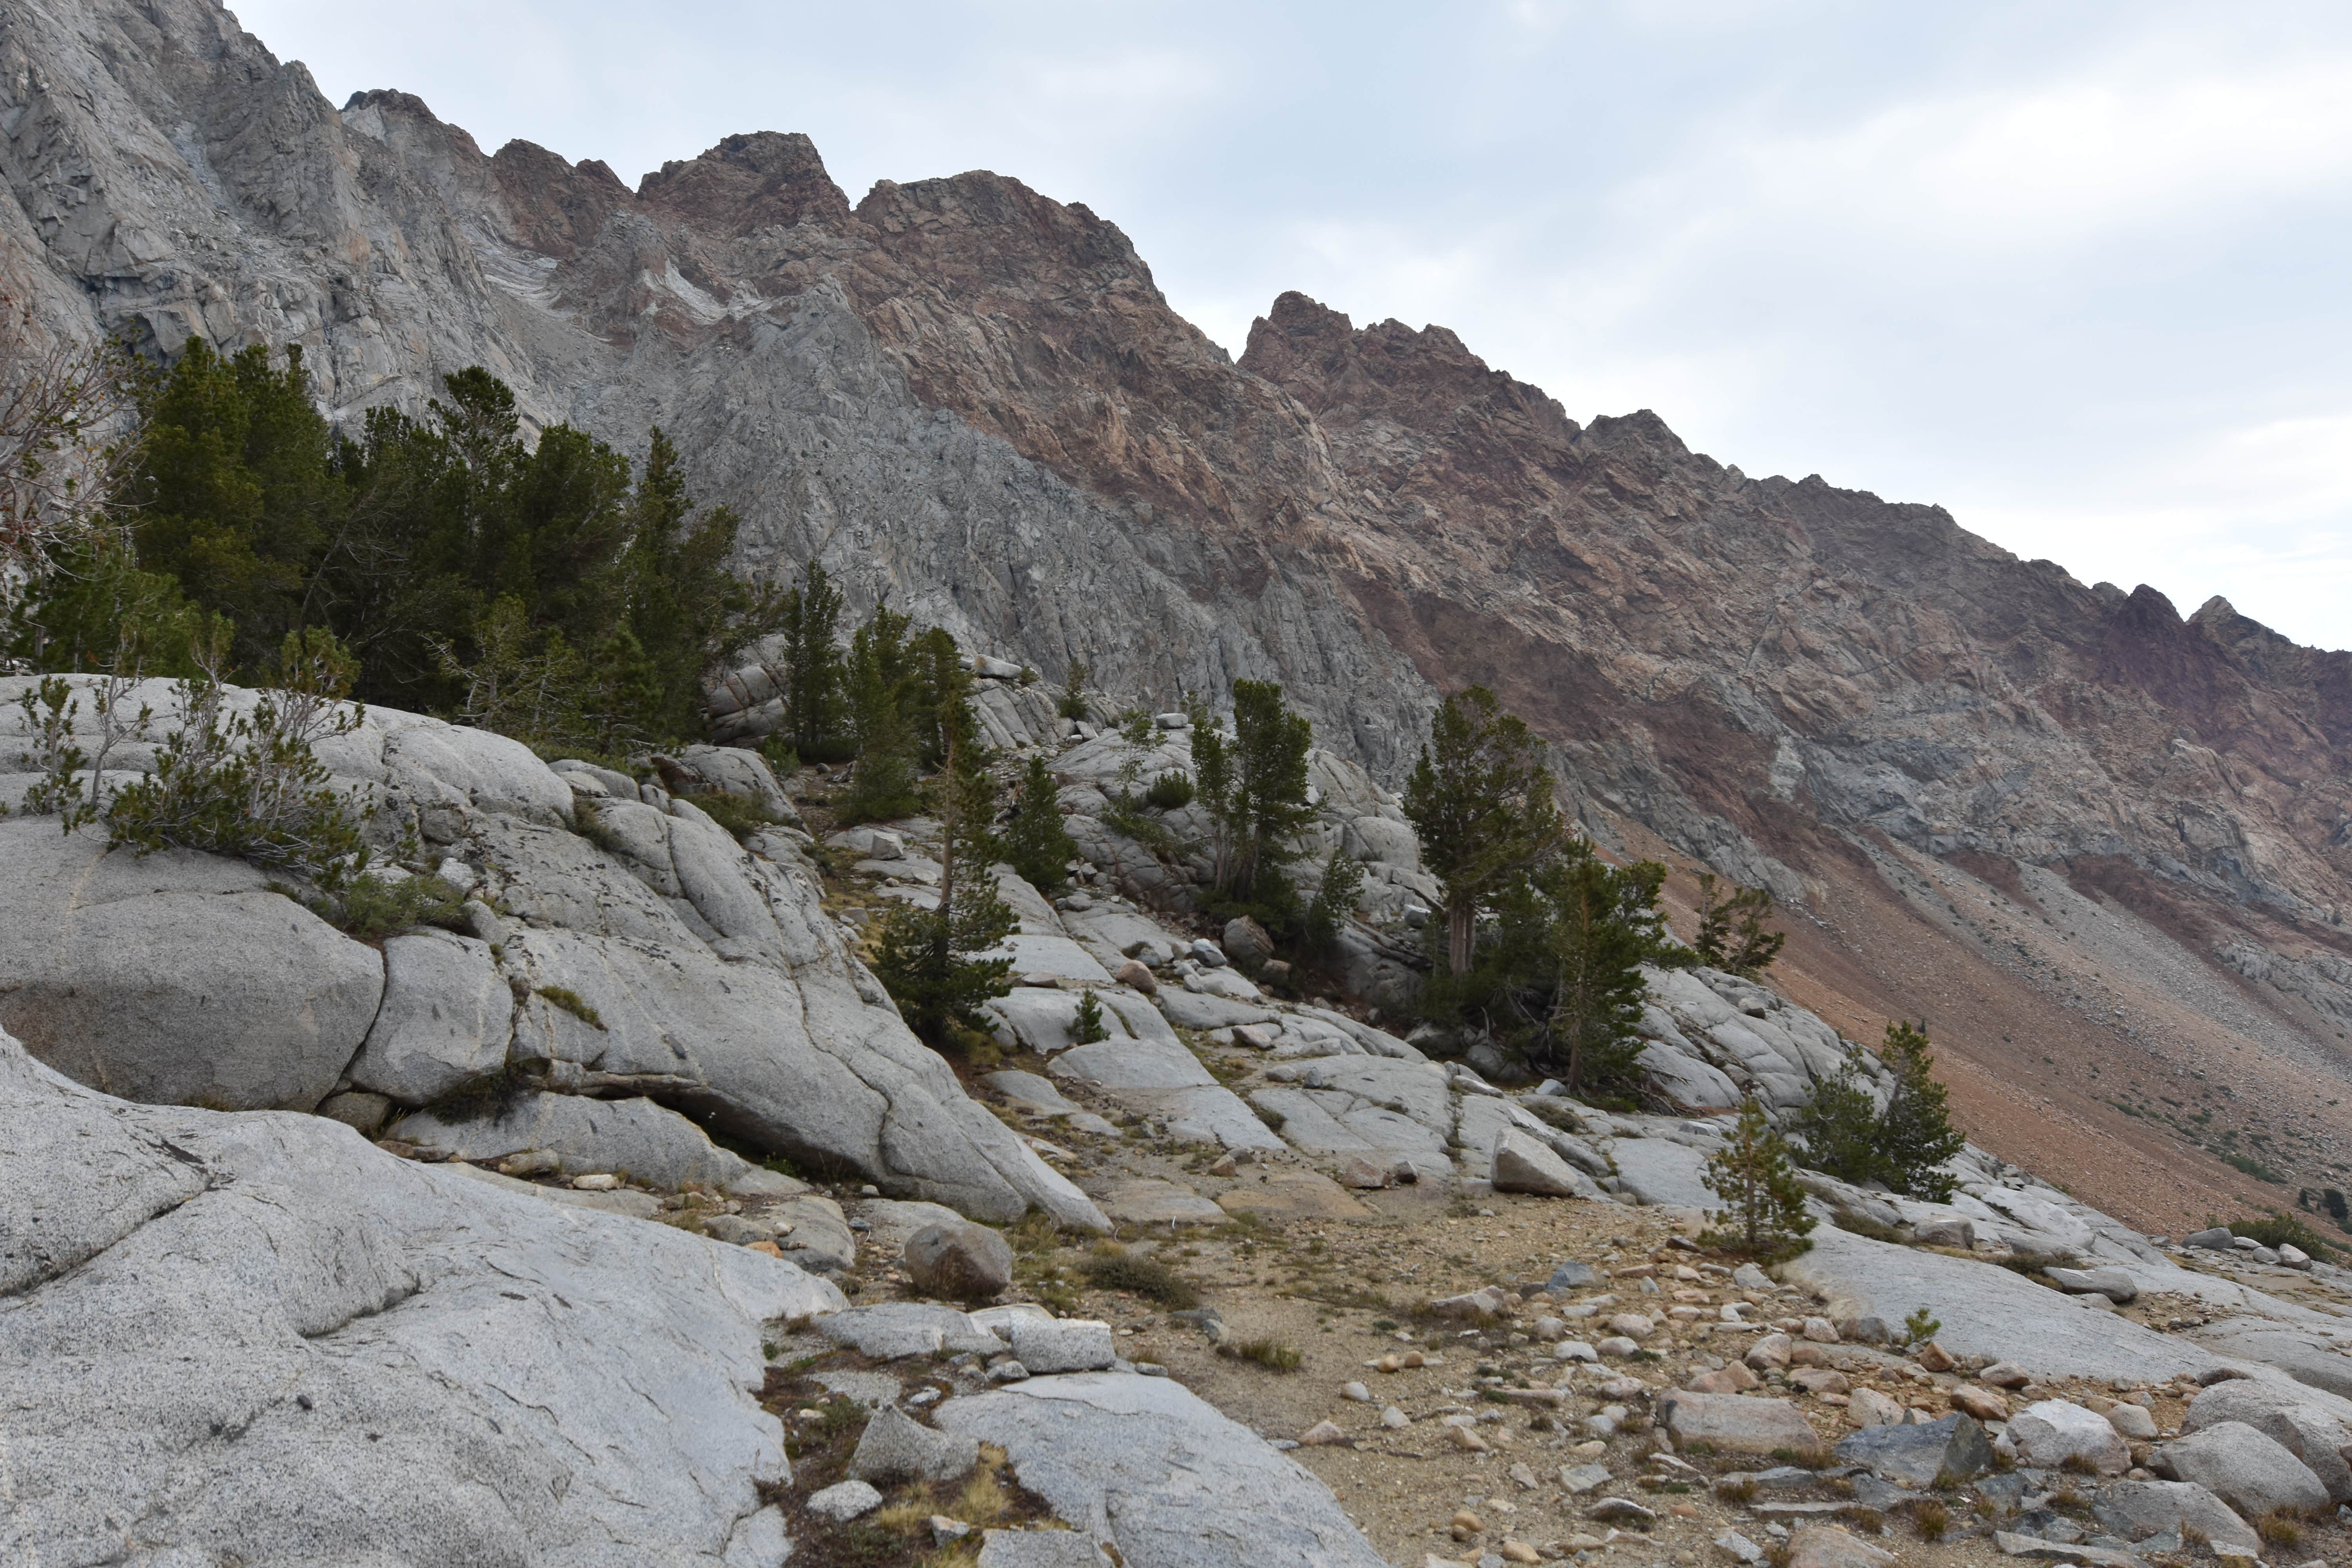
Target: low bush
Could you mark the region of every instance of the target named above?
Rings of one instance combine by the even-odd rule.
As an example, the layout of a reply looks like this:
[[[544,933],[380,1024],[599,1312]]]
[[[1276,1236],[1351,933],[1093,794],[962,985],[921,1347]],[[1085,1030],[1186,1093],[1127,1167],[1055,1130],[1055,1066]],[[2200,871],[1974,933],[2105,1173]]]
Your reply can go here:
[[[1162,811],[1179,809],[1189,805],[1194,799],[1195,790],[1192,778],[1180,772],[1171,771],[1160,773],[1147,789],[1145,798],[1149,805]]]
[[[2274,1248],[2284,1245],[2292,1245],[2316,1258],[2333,1261],[2338,1249],[2324,1239],[2307,1225],[2294,1216],[2273,1210],[2263,1219],[2231,1221],[2227,1227],[2233,1236],[2245,1237]]]
[[[362,941],[376,941],[425,925],[462,931],[467,927],[462,893],[436,875],[390,878],[372,872],[361,874],[337,889],[301,898],[307,908],[346,933]]]

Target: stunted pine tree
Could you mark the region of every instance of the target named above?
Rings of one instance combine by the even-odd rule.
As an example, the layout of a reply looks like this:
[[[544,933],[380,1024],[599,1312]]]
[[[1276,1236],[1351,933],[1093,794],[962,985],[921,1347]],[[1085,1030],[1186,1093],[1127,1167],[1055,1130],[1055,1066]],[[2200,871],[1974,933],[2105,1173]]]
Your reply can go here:
[[[1043,891],[1055,890],[1068,880],[1066,863],[1077,856],[1077,847],[1064,826],[1056,784],[1042,755],[1031,755],[1019,782],[1013,816],[1004,833],[1004,858],[1024,880]]]
[[[799,582],[786,591],[782,600],[781,626],[787,733],[797,754],[806,761],[824,761],[840,750],[848,719],[848,680],[842,656],[836,646],[844,599],[821,563],[812,561],[804,566]]]
[[[1880,1052],[1881,1059],[1893,1071],[1896,1082],[1876,1131],[1882,1178],[1894,1190],[1937,1203],[1948,1199],[1956,1181],[1946,1166],[1965,1147],[1965,1138],[1949,1121],[1947,1088],[1933,1078],[1934,1058],[1927,1034],[1906,1022],[1889,1024]]]
[[[949,685],[946,708],[936,716],[945,744],[943,768],[934,785],[942,831],[941,875],[936,910],[900,907],[884,921],[874,969],[912,1030],[935,1045],[948,1043],[956,1030],[982,1028],[979,1004],[1007,993],[1012,959],[982,955],[1017,928],[1017,920],[998,892],[991,868],[1003,857],[1003,844],[992,831],[997,810],[996,788],[964,694],[968,679]]]
[[[1768,931],[1763,923],[1773,909],[1773,899],[1768,889],[1734,886],[1727,895],[1722,891],[1723,885],[1712,872],[1699,876],[1700,897],[1698,931],[1692,948],[1702,964],[1747,978],[1758,976],[1773,963],[1786,942],[1785,933]]]
[[[1541,862],[1566,837],[1542,743],[1520,719],[1503,711],[1491,690],[1475,686],[1444,700],[1433,721],[1432,737],[1406,786],[1404,808],[1420,836],[1423,863],[1444,889],[1449,972],[1460,977],[1472,967],[1479,906],[1523,872]]]
[[[1703,1184],[1725,1201],[1726,1208],[1710,1215],[1717,1225],[1699,1237],[1704,1244],[1740,1249],[1759,1259],[1772,1260],[1793,1256],[1811,1245],[1803,1239],[1818,1223],[1805,1208],[1805,1193],[1794,1177],[1785,1141],[1770,1126],[1757,1100],[1746,1100],[1724,1147],[1706,1161]]]
[[[1647,991],[1639,966],[1655,956],[1666,937],[1656,900],[1664,868],[1645,860],[1623,868],[1611,867],[1582,839],[1571,838],[1525,880],[1540,933],[1542,958],[1551,984],[1533,1051],[1574,1090],[1590,1084],[1620,1083],[1632,1079],[1641,1043],[1635,1032]]]

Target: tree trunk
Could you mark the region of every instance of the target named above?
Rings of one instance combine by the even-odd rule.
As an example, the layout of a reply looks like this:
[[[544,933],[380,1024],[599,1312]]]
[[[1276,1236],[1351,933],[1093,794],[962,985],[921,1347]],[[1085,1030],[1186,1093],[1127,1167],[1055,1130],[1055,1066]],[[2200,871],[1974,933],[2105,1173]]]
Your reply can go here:
[[[1451,973],[1457,977],[1465,973],[1471,966],[1474,953],[1475,925],[1475,903],[1466,900],[1450,905],[1447,910],[1449,944],[1448,952]]]

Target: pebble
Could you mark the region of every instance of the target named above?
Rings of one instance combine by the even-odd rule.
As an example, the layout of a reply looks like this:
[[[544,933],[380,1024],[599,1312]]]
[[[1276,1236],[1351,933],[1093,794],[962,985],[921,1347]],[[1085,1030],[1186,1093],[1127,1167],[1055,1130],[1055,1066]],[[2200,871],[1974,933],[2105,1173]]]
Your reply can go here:
[[[1309,1447],[1335,1446],[1348,1442],[1347,1435],[1333,1422],[1327,1419],[1317,1424],[1303,1433],[1298,1440],[1301,1446]]]
[[[1458,1535],[1465,1536],[1484,1532],[1486,1526],[1480,1516],[1465,1508],[1455,1512],[1450,1522],[1450,1529]]]
[[[1390,1430],[1401,1430],[1411,1424],[1411,1418],[1398,1406],[1391,1405],[1383,1409],[1381,1418],[1381,1426]]]
[[[1367,1386],[1360,1382],[1350,1382],[1342,1385],[1340,1392],[1343,1398],[1355,1403],[1365,1404],[1373,1403],[1373,1397]]]
[[[620,1185],[618,1177],[611,1173],[599,1173],[578,1175],[572,1178],[570,1184],[576,1190],[593,1192],[615,1191]]]
[[[1484,1453],[1491,1451],[1490,1445],[1477,1434],[1466,1426],[1452,1427],[1452,1435],[1456,1447],[1474,1452]]]

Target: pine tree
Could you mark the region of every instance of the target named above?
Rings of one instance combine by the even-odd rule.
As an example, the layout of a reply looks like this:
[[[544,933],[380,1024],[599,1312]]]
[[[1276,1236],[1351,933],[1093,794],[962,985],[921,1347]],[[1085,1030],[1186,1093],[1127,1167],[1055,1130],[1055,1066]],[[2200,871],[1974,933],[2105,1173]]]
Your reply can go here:
[[[1212,884],[1219,888],[1225,887],[1234,834],[1232,749],[1224,731],[1203,697],[1188,692],[1184,699],[1190,749],[1193,763],[1194,800],[1202,806],[1211,825]]]
[[[787,732],[797,755],[804,761],[825,761],[841,754],[848,716],[848,684],[842,657],[836,644],[844,599],[821,563],[812,561],[803,567],[800,581],[783,595],[780,620]]]
[[[955,1030],[983,1027],[979,1004],[1009,991],[1010,958],[980,956],[1017,929],[1017,921],[998,892],[991,868],[1003,857],[1003,844],[991,831],[996,813],[995,789],[961,687],[950,684],[947,710],[937,717],[947,745],[942,772],[936,783],[943,840],[940,885],[935,910],[900,908],[884,920],[874,971],[897,1002],[909,1028],[936,1045],[948,1043]]]
[[[849,668],[853,693],[852,716],[858,751],[843,811],[849,821],[878,820],[911,815],[921,805],[917,792],[916,742],[906,710],[913,683],[906,636],[910,618],[889,610],[880,605],[853,637]]]
[[[1946,1164],[1965,1147],[1965,1136],[1949,1124],[1947,1088],[1932,1077],[1934,1059],[1927,1034],[1906,1022],[1889,1024],[1880,1055],[1895,1078],[1895,1087],[1874,1136],[1881,1165],[1881,1178],[1892,1190],[1938,1203],[1948,1198],[1956,1184]]]
[[[1066,863],[1077,856],[1077,847],[1064,827],[1056,784],[1042,755],[1031,756],[1018,784],[1014,810],[1004,834],[1004,858],[1023,879],[1042,891],[1053,891],[1067,882]]]
[[[1790,1130],[1803,1144],[1806,1165],[1849,1182],[1860,1184],[1882,1179],[1883,1166],[1878,1149],[1880,1109],[1864,1083],[1858,1057],[1850,1053],[1836,1073],[1817,1086],[1811,1101],[1796,1116]]]
[[[1309,949],[1327,954],[1336,948],[1340,931],[1357,906],[1364,880],[1363,866],[1342,847],[1335,847],[1326,860],[1319,887],[1306,917],[1306,939]]]
[[[1075,1014],[1071,1033],[1074,1043],[1082,1045],[1101,1042],[1110,1038],[1096,993],[1090,989],[1084,992]]]
[[[1727,897],[1721,894],[1719,879],[1711,873],[1702,873],[1698,879],[1701,893],[1698,931],[1692,948],[1702,964],[1747,978],[1759,976],[1774,962],[1787,940],[1784,933],[1766,931],[1763,921],[1773,910],[1773,899],[1768,889],[1738,887]]]
[[[1805,1208],[1805,1194],[1791,1171],[1786,1142],[1769,1125],[1759,1104],[1752,1097],[1744,1102],[1725,1146],[1707,1161],[1703,1180],[1706,1187],[1726,1202],[1727,1208],[1711,1215],[1717,1226],[1699,1237],[1706,1245],[1738,1248],[1759,1259],[1771,1260],[1796,1255],[1811,1245],[1802,1239],[1818,1223]]]
[[[1312,741],[1310,721],[1286,709],[1279,684],[1244,679],[1234,683],[1234,736],[1232,750],[1233,785],[1229,813],[1234,843],[1225,891],[1236,900],[1272,902],[1265,895],[1277,894],[1286,903],[1288,889],[1283,868],[1296,855],[1295,839],[1315,816],[1307,802],[1307,754]]]
[[[1565,836],[1541,742],[1518,718],[1503,712],[1490,689],[1475,686],[1444,700],[1433,721],[1432,737],[1406,786],[1404,809],[1420,835],[1424,865],[1444,888],[1449,970],[1455,977],[1466,973],[1473,961],[1479,903],[1549,853]]]
[[[1082,659],[1073,658],[1069,663],[1063,689],[1056,705],[1058,716],[1075,721],[1084,721],[1088,718],[1089,709],[1086,689],[1090,672],[1088,665]]]
[[[1646,860],[1621,869],[1607,865],[1584,839],[1572,838],[1525,879],[1551,983],[1547,1008],[1533,1049],[1573,1090],[1589,1084],[1612,1085],[1631,1082],[1642,1045],[1635,1032],[1647,994],[1639,965],[1654,956],[1664,938],[1664,920],[1655,904],[1664,868]]]

